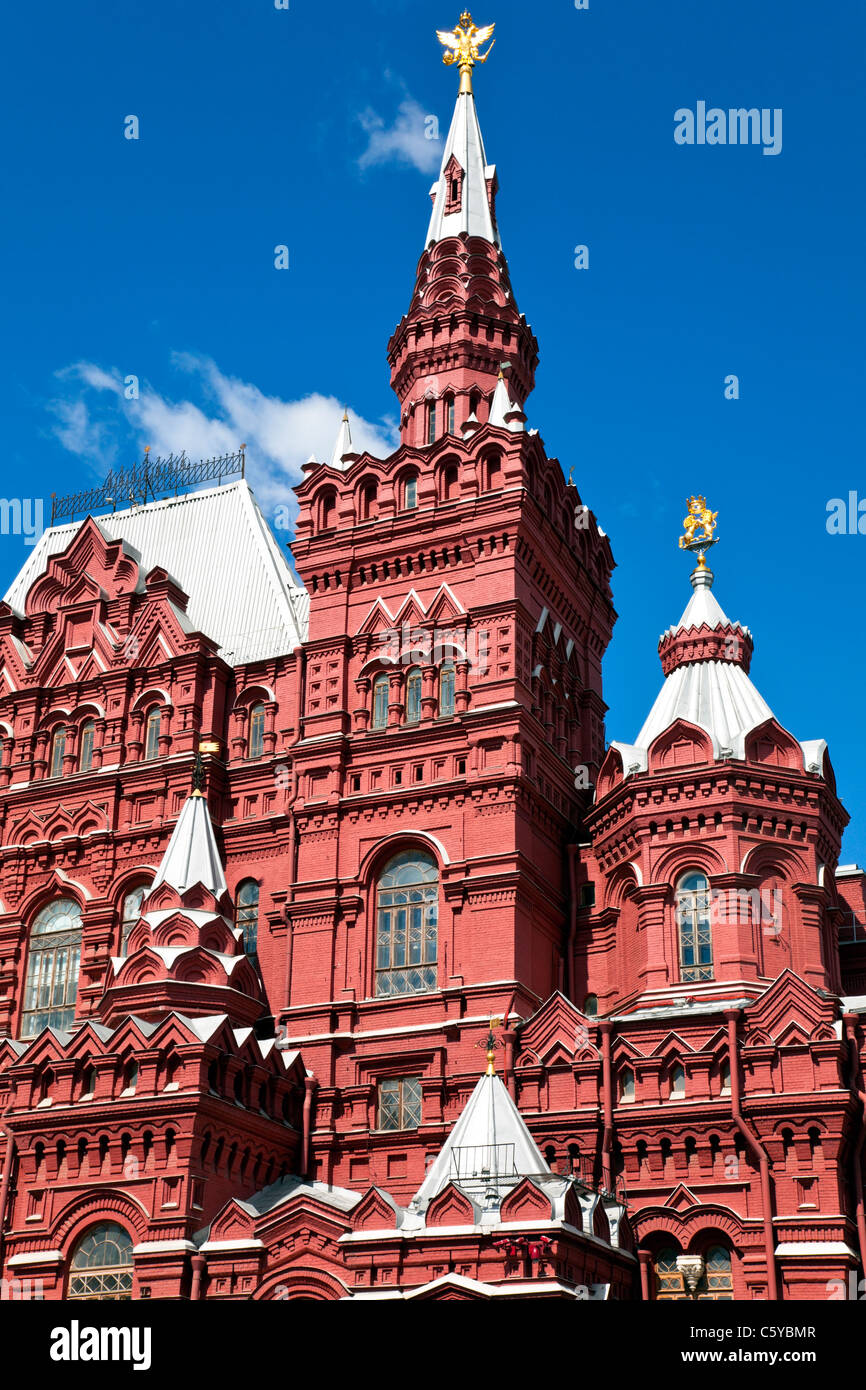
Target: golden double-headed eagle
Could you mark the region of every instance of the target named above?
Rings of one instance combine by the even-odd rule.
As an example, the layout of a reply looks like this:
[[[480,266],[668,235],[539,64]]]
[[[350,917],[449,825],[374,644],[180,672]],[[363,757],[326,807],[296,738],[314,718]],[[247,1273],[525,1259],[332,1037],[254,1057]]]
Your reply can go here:
[[[491,24],[479,28],[474,24],[470,13],[466,11],[461,14],[459,23],[454,31],[436,31],[438,40],[446,50],[443,56],[443,62],[448,65],[458,64],[461,72],[460,92],[472,92],[471,74],[472,68],[476,63],[484,64],[487,60],[496,40],[492,40],[485,54],[480,55],[479,48],[491,38],[495,25]]]

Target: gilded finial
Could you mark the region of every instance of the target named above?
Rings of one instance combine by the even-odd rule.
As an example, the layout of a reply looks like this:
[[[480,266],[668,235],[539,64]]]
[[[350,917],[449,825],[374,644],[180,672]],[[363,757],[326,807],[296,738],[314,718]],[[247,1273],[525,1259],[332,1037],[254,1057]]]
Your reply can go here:
[[[478,49],[491,38],[495,24],[491,24],[480,28],[476,27],[469,12],[465,11],[461,14],[459,23],[454,31],[436,31],[438,40],[447,51],[443,54],[443,62],[447,65],[458,64],[460,69],[460,93],[472,93],[472,68],[477,63],[484,64],[487,60],[496,40],[492,40],[488,49],[482,56]]]
[[[192,788],[191,795],[194,797],[202,797],[205,780],[205,774],[201,751],[199,748],[196,752],[192,775]]]
[[[485,1074],[492,1077],[496,1074],[495,1063],[495,1050],[503,1044],[495,1038],[493,1030],[502,1024],[502,1018],[495,1017],[490,1020],[490,1025],[486,1041],[476,1045],[485,1047],[487,1064]]]
[[[714,536],[718,513],[711,511],[707,505],[705,497],[701,495],[687,498],[688,513],[683,522],[684,534],[679,537],[679,549],[698,552],[697,569],[706,569],[705,551],[719,540]]]

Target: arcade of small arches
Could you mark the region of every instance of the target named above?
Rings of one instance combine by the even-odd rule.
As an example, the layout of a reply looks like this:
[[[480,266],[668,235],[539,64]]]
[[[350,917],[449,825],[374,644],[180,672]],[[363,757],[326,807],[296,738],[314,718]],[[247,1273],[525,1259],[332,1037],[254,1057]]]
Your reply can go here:
[[[108,722],[102,711],[91,706],[76,713],[54,712],[48,715],[33,737],[33,775],[53,780],[100,770],[103,765],[104,745]],[[142,697],[130,712],[123,744],[123,759],[125,763],[157,761],[171,752],[173,707],[163,694],[151,693]],[[232,731],[229,741],[233,759],[257,760],[274,751],[276,744],[275,719],[278,706],[272,697],[250,700],[248,694],[241,693],[230,716]],[[0,785],[8,785],[12,772],[12,760],[17,741],[12,725],[4,722],[0,727]]]

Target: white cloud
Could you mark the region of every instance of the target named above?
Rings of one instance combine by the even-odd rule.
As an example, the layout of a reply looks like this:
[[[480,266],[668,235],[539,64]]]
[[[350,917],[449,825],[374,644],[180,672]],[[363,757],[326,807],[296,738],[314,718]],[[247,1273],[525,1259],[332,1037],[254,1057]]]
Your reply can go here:
[[[241,443],[247,443],[247,475],[267,516],[279,505],[288,505],[294,515],[293,486],[302,480],[301,467],[312,452],[322,461],[329,460],[345,405],[336,398],[315,393],[291,402],[267,395],[253,384],[225,375],[211,359],[176,353],[173,364],[189,375],[197,399],[171,400],[142,381],[138,399],[126,400],[121,373],[86,362],[76,363],[57,374],[67,387],[78,384],[79,396],[56,399],[49,406],[57,421],[53,432],[67,450],[86,459],[103,473],[118,459],[117,432],[125,426],[137,438],[133,458],[140,458],[146,444],[155,458],[185,452],[192,461],[235,452]],[[349,411],[353,442],[358,451],[385,458],[397,446],[396,426],[390,421],[373,423]]]
[[[441,159],[441,142],[438,136],[438,123],[410,96],[400,102],[397,115],[392,125],[388,126],[383,118],[371,108],[367,108],[358,118],[368,137],[368,144],[358,161],[360,169],[393,162],[410,164],[422,172],[429,173],[438,171]],[[431,132],[436,132],[436,138],[431,138]]]

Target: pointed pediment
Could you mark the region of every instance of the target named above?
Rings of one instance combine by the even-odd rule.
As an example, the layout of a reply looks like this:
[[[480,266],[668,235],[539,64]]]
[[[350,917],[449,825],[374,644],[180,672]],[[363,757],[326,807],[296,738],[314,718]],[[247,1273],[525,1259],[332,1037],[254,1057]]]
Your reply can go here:
[[[651,1056],[670,1059],[681,1058],[687,1054],[691,1054],[695,1052],[694,1046],[672,1030],[659,1043],[652,1051]]]
[[[233,1198],[222,1209],[212,1223],[208,1237],[209,1242],[254,1239],[255,1214],[246,1209],[237,1199]]]
[[[547,1066],[570,1065],[578,1054],[585,1055],[587,1049],[597,1057],[594,1041],[595,1023],[561,992],[556,990],[527,1021],[520,1030],[521,1059],[529,1066],[535,1061]]]
[[[698,1200],[692,1191],[681,1182],[669,1195],[664,1205],[669,1208],[681,1212],[698,1205]]]
[[[463,627],[467,622],[467,613],[447,583],[443,583],[426,605],[413,587],[393,613],[382,597],[377,597],[356,630],[356,635],[380,633],[384,630],[402,629],[404,624],[409,626],[434,623],[438,626]]]
[[[832,1000],[824,999],[790,969],[785,969],[757,1000],[746,1009],[745,1016],[749,1036],[764,1036],[775,1041],[795,1022],[799,1024],[808,1038],[819,1024],[831,1024],[835,1016],[835,1007]]]
[[[474,1226],[477,1218],[475,1205],[454,1183],[450,1182],[429,1202],[425,1216],[426,1227],[464,1226]]]
[[[500,1221],[504,1223],[524,1221],[547,1220],[551,1218],[551,1202],[544,1192],[532,1182],[531,1178],[526,1177],[512,1189],[502,1202],[500,1210]]]
[[[44,573],[31,585],[23,607],[28,616],[57,609],[85,594],[94,597],[100,593],[113,597],[134,592],[140,583],[137,552],[122,540],[110,540],[91,516],[81,524],[66,550],[49,557]]]
[[[364,1230],[385,1230],[397,1227],[397,1211],[396,1204],[390,1195],[377,1187],[373,1186],[363,1196],[354,1211],[352,1217],[352,1229],[357,1231]]]

